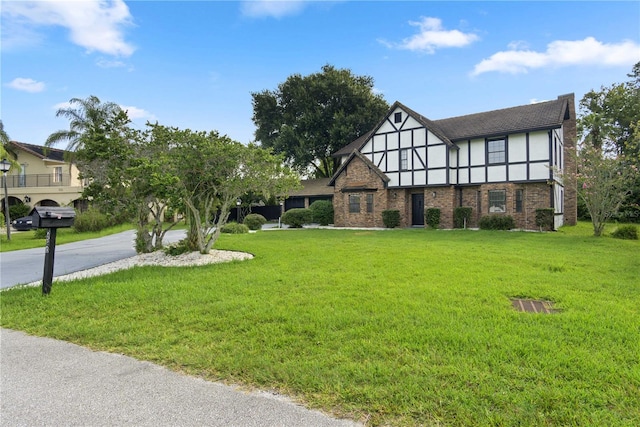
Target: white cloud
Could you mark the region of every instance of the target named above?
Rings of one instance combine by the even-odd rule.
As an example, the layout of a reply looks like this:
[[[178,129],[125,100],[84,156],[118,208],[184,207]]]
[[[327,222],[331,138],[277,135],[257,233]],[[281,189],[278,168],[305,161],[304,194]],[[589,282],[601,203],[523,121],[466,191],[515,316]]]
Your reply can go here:
[[[29,78],[16,78],[5,86],[18,90],[33,93],[41,92],[45,89],[45,85],[43,82],[39,82]]]
[[[121,109],[127,112],[127,115],[132,121],[138,119],[143,119],[151,121],[157,120],[155,116],[151,113],[143,109],[133,106],[128,106],[120,105]]]
[[[122,61],[118,60],[111,60],[104,58],[100,58],[96,60],[96,65],[97,65],[102,68],[117,68],[126,67],[127,64]]]
[[[280,18],[288,15],[292,15],[298,13],[304,8],[304,1],[296,0],[251,0],[249,1],[243,1],[241,8],[242,14],[253,18],[268,17]]]
[[[403,39],[401,43],[392,43],[382,40],[378,40],[388,47],[428,53],[430,54],[434,53],[436,49],[444,48],[463,47],[468,45],[479,39],[478,35],[471,33],[465,33],[458,30],[445,30],[442,25],[442,21],[438,18],[430,17],[421,17],[421,21],[409,21],[410,25],[419,27],[419,32],[411,37]]]
[[[115,56],[130,56],[135,50],[133,46],[124,40],[123,27],[131,25],[132,18],[128,8],[123,0],[75,1],[13,1],[3,2],[2,15],[8,26],[15,34],[3,34],[3,38],[10,39],[24,37],[20,34],[33,32],[31,27],[48,26],[60,26],[68,29],[70,33],[70,38],[72,42],[85,48],[90,52],[96,51]]]
[[[569,41],[560,40],[549,43],[545,52],[537,52],[530,50],[521,50],[517,48],[520,43],[511,45],[515,49],[498,52],[483,60],[475,66],[472,75],[476,75],[494,71],[514,74],[527,72],[531,69],[546,67],[557,67],[575,65],[620,66],[632,65],[640,60],[640,45],[630,40],[626,40],[619,43],[603,43],[592,37],[588,37],[583,40]]]

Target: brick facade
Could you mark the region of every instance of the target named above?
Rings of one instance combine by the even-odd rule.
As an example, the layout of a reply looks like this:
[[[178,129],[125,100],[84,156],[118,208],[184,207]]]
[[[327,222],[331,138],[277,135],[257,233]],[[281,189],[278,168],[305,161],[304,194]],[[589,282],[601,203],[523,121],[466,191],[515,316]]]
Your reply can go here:
[[[570,118],[563,123],[564,168],[564,187],[565,191],[564,214],[564,223],[567,225],[576,225],[577,221],[577,185],[575,176],[577,172],[576,156],[577,132],[575,105],[575,98],[574,94],[562,95],[562,98],[568,99],[568,105]]]
[[[333,201],[334,209],[334,225],[338,227],[350,226],[367,227],[383,227],[382,216],[382,211],[387,209],[389,193],[386,189],[386,184],[374,170],[359,157],[354,157],[352,161],[347,165],[335,181]],[[349,200],[351,196],[359,196],[359,212],[350,212]],[[372,212],[368,212],[367,195],[373,195]]]

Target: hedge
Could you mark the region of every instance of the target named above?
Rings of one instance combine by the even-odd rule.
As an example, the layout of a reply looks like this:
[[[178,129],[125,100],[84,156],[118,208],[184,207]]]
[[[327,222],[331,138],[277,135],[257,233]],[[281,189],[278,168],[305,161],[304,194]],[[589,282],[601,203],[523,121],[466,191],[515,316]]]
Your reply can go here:
[[[394,228],[400,225],[400,212],[397,210],[382,210],[382,216],[383,222],[386,228]]]
[[[287,225],[292,228],[301,228],[305,224],[311,223],[313,215],[311,210],[306,208],[294,208],[287,211],[282,215],[281,222]]]

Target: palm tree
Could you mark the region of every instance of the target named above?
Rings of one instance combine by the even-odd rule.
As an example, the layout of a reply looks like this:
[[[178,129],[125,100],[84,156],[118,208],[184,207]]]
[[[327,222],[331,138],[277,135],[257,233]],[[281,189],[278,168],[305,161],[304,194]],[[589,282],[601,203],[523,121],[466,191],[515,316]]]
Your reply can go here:
[[[45,145],[49,147],[56,143],[64,140],[68,141],[66,151],[75,151],[83,146],[81,137],[88,133],[104,130],[105,125],[114,117],[118,114],[122,113],[122,109],[116,104],[111,102],[101,103],[98,97],[92,95],[85,99],[77,98],[72,98],[69,102],[70,106],[58,109],[56,113],[56,117],[67,117],[70,121],[69,130],[59,130],[51,134],[46,140]]]

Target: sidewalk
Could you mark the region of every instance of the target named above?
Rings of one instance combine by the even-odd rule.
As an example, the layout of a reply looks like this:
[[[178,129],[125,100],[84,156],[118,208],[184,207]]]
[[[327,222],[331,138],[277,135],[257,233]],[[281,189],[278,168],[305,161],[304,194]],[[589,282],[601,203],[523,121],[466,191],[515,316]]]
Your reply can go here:
[[[120,355],[94,351],[72,344],[52,339],[33,337],[17,331],[0,329],[0,426],[204,426],[236,426],[240,427],[265,426],[292,426],[343,427],[360,425],[351,421],[333,419],[317,411],[308,410],[284,397],[264,392],[246,392],[237,388],[175,373],[157,365]]]

